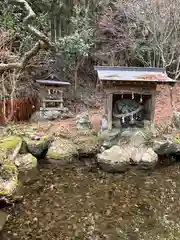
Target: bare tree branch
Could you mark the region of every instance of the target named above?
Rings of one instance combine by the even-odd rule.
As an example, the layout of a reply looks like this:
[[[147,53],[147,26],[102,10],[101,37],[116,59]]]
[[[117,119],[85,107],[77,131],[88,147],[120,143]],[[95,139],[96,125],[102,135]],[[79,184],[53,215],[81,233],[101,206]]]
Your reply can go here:
[[[12,69],[22,69],[26,66],[30,59],[38,53],[43,46],[44,45],[49,49],[54,52],[55,52],[55,46],[51,42],[47,36],[46,36],[32,25],[31,24],[32,21],[36,16],[35,12],[33,11],[31,7],[26,0],[8,0],[8,3],[11,4],[18,5],[25,9],[27,11],[27,15],[24,19],[24,24],[29,32],[33,35],[37,37],[38,41],[32,48],[31,50],[30,50],[26,53],[24,55],[20,60],[19,62],[9,63],[6,64],[2,63],[0,65],[0,72]]]
[[[5,64],[1,63],[0,66],[0,71],[4,71],[14,69],[19,69],[19,70],[24,68],[26,66],[30,59],[36,55],[37,55],[37,54],[41,48],[41,44],[40,41],[38,41],[31,50],[26,53],[25,53],[20,62],[11,63]]]

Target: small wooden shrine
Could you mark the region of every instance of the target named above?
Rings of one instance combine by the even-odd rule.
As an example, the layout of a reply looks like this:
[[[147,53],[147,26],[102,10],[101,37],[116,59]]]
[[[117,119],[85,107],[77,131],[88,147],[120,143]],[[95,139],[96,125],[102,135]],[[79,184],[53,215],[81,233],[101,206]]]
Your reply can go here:
[[[151,125],[154,124],[154,118],[155,106],[157,91],[157,85],[162,84],[168,84],[172,86],[174,85],[176,81],[168,77],[164,69],[160,68],[149,68],[127,67],[110,67],[98,66],[94,68],[98,74],[98,78],[102,87],[106,94],[106,104],[105,108],[108,124],[108,129],[111,130],[113,126],[120,128],[125,127],[136,126],[143,127],[145,122],[149,121]]]
[[[69,82],[60,80],[55,74],[50,74],[49,76],[44,79],[37,80],[35,81],[39,84],[40,90],[40,96],[41,104],[40,111],[47,111],[54,110],[58,111],[63,112],[65,111],[64,104],[63,94],[65,89],[66,88],[70,86],[70,84]]]

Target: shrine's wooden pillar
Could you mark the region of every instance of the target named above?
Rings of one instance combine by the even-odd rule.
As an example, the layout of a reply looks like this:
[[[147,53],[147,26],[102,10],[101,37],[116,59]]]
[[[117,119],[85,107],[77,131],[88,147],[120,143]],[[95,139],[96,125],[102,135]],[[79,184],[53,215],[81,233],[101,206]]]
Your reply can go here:
[[[106,107],[108,122],[108,130],[111,131],[112,129],[112,113],[113,99],[113,95],[114,94],[111,93],[107,94],[107,102]]]
[[[156,91],[153,91],[151,97],[151,127],[154,127],[155,111],[156,97]]]

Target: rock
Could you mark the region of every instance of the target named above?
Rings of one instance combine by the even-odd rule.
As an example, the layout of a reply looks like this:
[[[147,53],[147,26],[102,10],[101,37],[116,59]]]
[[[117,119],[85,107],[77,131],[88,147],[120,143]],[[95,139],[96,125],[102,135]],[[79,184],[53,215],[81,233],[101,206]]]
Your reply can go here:
[[[15,164],[18,168],[19,171],[26,171],[31,170],[37,167],[37,161],[36,157],[34,157],[31,153],[29,153],[27,154],[18,155],[15,160]]]
[[[104,140],[102,144],[102,148],[105,150],[106,149],[108,149],[112,147],[112,142],[108,139],[106,140]]]
[[[139,168],[147,169],[151,169],[156,166],[156,165],[158,161],[158,155],[154,152],[152,148],[148,148],[144,147],[139,148],[128,145],[126,147],[114,146],[107,150],[97,155],[97,163],[98,161],[100,167],[106,171],[111,172],[124,172],[128,170],[131,164],[132,165],[138,165]]]
[[[32,122],[45,121],[49,121],[54,120],[60,117],[61,116],[61,112],[60,111],[52,110],[50,111],[36,111],[36,112],[32,114],[30,121]]]
[[[158,161],[158,155],[154,152],[152,148],[148,148],[142,147],[141,148],[137,148],[131,149],[131,164],[134,165],[138,165],[139,168],[147,169],[151,169],[155,167]]]
[[[143,168],[148,169],[154,168],[156,165],[158,161],[158,155],[154,152],[152,148],[148,148],[147,150],[143,152],[142,157],[140,162],[140,166]]]
[[[130,137],[130,145],[135,146],[133,147],[138,147],[146,145],[146,135],[145,131],[141,130],[138,130],[134,131],[132,135]]]
[[[27,145],[25,141],[24,140],[23,138],[22,142],[21,147],[19,151],[19,154],[27,154],[28,152]]]
[[[105,130],[100,132],[99,135],[101,139],[106,141],[109,140],[107,141],[112,141],[117,138],[118,138],[120,134],[120,130],[118,129],[114,129],[111,131]]]
[[[54,120],[60,117],[61,116],[61,112],[56,110],[52,110],[48,111],[45,111],[43,112],[43,116],[45,120]]]
[[[99,136],[102,142],[102,146],[101,151],[103,151],[103,150],[111,148],[112,146],[117,144],[119,138],[120,130],[118,129],[113,129],[112,131],[104,130],[102,132],[102,129],[99,133]]]
[[[82,156],[91,156],[96,154],[100,151],[101,145],[101,141],[99,137],[96,135],[91,134],[87,135],[80,135],[76,136],[76,137],[73,141],[76,145],[77,146],[77,150],[79,154],[80,158]]]
[[[129,168],[130,156],[127,150],[122,148],[118,146],[112,146],[111,148],[97,155],[97,161],[100,167],[104,170],[108,172],[124,172],[128,170]]]
[[[152,130],[148,128],[144,129],[134,128],[128,128],[124,130],[121,133],[118,145],[120,145],[124,142],[125,142],[132,146],[136,147],[149,146],[156,135],[156,133],[152,128]]]
[[[5,224],[8,219],[8,214],[4,213],[6,212],[0,211],[0,233],[3,229]]]
[[[128,128],[124,130],[121,133],[120,138],[118,144],[119,145],[121,146],[123,142],[124,145],[124,141],[127,145],[127,143],[131,145],[132,146],[137,146],[135,147],[141,146],[145,144],[145,135],[143,131],[144,130],[141,130],[136,128],[132,129],[134,128]]]
[[[180,143],[176,142],[177,141],[170,139],[166,139],[168,140],[155,140],[153,144],[153,150],[159,155],[175,155],[179,156],[180,154]]]
[[[18,171],[16,166],[12,163],[8,161],[7,161],[3,163],[3,164],[0,168],[0,198],[1,200],[5,200],[10,197],[15,193],[16,189],[18,186]]]
[[[89,116],[87,112],[86,112],[84,113],[83,113],[77,116],[76,119],[76,126],[78,131],[86,131],[92,128],[92,126]]]
[[[72,162],[74,158],[74,157],[78,155],[77,147],[71,140],[60,138],[59,138],[52,142],[51,144],[46,155],[46,158],[48,161],[53,163],[53,162],[64,165]]]
[[[61,115],[61,119],[63,119],[74,118],[75,117],[73,113],[69,112],[63,112]]]
[[[24,141],[27,147],[27,151],[37,158],[43,157],[42,156],[48,149],[50,145],[51,140],[50,137],[46,136],[42,136],[44,137],[37,137],[39,138],[31,137],[26,137],[23,139],[23,143]]]
[[[16,136],[9,136],[11,137],[6,137],[1,139],[0,142],[0,163],[3,163],[3,160],[7,160],[8,159],[9,161],[13,161],[18,153],[21,147],[22,141],[22,139],[20,137]]]

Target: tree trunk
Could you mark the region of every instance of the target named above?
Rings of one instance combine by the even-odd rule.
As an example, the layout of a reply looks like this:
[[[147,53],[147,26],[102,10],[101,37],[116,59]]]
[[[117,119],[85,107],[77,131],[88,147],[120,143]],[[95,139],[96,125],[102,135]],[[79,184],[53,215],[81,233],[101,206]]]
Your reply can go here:
[[[51,5],[51,16],[50,14],[51,18],[50,20],[51,26],[51,41],[54,42],[55,42],[56,36],[56,32],[55,34],[56,29],[54,28],[56,28],[55,23],[55,18],[54,14],[56,7],[55,1],[53,1]]]
[[[74,74],[74,96],[77,97],[78,93],[77,95],[78,91],[77,93],[79,85],[78,76],[78,72],[80,64],[80,61],[77,60],[76,62]]]

